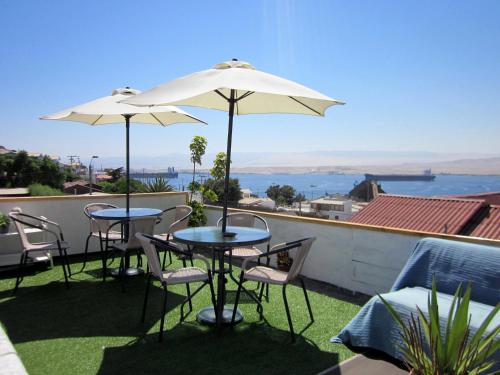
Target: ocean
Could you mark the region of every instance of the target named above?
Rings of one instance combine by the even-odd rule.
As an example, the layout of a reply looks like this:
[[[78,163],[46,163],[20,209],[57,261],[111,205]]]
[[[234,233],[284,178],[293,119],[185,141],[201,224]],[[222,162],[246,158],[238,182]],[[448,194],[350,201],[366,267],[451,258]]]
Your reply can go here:
[[[272,184],[282,185],[287,184],[293,186],[297,192],[303,193],[307,199],[315,199],[324,195],[337,193],[344,194],[348,193],[355,184],[364,180],[364,175],[320,174],[253,174],[235,173],[230,176],[239,179],[241,188],[249,189],[255,194],[262,197],[266,196],[265,190]],[[435,180],[430,182],[422,181],[385,181],[381,183],[383,190],[388,193],[415,196],[436,196],[459,195],[489,192],[500,191],[500,176],[443,175],[437,175]],[[192,178],[191,174],[179,173],[179,177],[175,179],[169,179],[169,183],[177,190],[185,190]],[[206,179],[207,175],[197,175],[196,180]]]

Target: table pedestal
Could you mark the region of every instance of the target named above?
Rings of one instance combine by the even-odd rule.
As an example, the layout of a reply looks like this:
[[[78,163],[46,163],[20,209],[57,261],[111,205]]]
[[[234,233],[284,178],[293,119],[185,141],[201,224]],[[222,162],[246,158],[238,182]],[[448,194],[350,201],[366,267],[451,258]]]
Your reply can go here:
[[[199,311],[197,315],[197,320],[201,323],[207,325],[216,325],[217,323],[215,310],[212,306],[208,306]],[[232,317],[234,307],[231,305],[225,305],[222,314],[222,320],[221,325],[230,325]],[[243,319],[243,315],[239,309],[237,309],[235,317],[235,324],[240,323]]]
[[[144,274],[144,270],[141,268],[128,267],[130,268],[126,268],[124,274],[122,275],[128,277],[133,276],[138,276]],[[120,277],[120,269],[118,268],[113,268],[109,270],[111,277]]]

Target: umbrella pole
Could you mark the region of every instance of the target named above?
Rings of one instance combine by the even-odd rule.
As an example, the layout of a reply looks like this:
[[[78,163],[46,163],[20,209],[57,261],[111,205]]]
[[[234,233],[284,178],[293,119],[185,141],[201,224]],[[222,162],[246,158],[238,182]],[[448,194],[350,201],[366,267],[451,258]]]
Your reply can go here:
[[[226,162],[226,172],[224,184],[223,210],[222,231],[224,236],[232,237],[234,235],[231,233],[226,233],[227,219],[228,200],[229,188],[230,168],[231,158],[232,136],[233,123],[234,111],[234,107],[236,102],[235,97],[235,90],[232,89],[230,93],[229,104],[229,110],[228,133],[227,143]]]
[[[129,198],[130,199],[129,195],[130,193],[130,178],[129,171],[130,167],[129,148],[129,135],[130,121],[131,115],[124,115],[126,122],[126,210],[128,213],[130,204]]]

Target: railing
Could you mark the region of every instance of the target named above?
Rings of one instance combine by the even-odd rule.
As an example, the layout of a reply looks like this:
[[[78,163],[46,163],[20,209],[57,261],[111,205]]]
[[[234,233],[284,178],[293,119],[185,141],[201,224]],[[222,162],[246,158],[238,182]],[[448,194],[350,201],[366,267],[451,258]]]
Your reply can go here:
[[[268,221],[272,235],[272,244],[310,236],[317,238],[303,268],[304,275],[310,278],[322,281],[353,291],[372,295],[377,292],[383,292],[389,289],[405,263],[410,253],[421,238],[428,236],[489,245],[500,247],[500,241],[460,236],[444,235],[356,224],[344,222],[286,215],[275,213],[254,212],[264,217]],[[83,253],[89,229],[88,219],[83,215],[83,208],[86,204],[94,202],[105,202],[124,207],[125,195],[113,195],[95,196],[80,196],[0,198],[0,211],[7,213],[14,207],[20,207],[24,212],[47,217],[61,224],[66,238],[71,245],[70,254]],[[187,199],[187,193],[166,193],[134,194],[131,198],[132,207],[166,208],[185,203]],[[13,236],[0,236],[0,265],[15,264],[19,261],[20,241],[13,241]],[[205,207],[209,225],[215,225],[222,212],[219,207]],[[156,230],[161,233],[173,218],[167,217]],[[98,251],[97,241],[91,241],[90,251]],[[11,223],[11,232],[15,230]]]
[[[13,207],[20,207],[23,212],[38,216],[44,216],[60,224],[62,228],[65,238],[70,244],[69,254],[83,253],[85,248],[85,241],[89,232],[89,219],[83,214],[83,209],[88,203],[101,202],[109,203],[121,207],[125,207],[125,195],[121,194],[97,195],[39,197],[22,197],[0,198],[0,211],[7,214]],[[168,192],[162,193],[133,194],[130,199],[132,207],[142,207],[163,209],[186,203],[188,195],[182,192]],[[20,240],[13,235],[6,236],[0,235],[0,266],[19,263]],[[171,222],[174,213],[170,212],[158,227],[158,232],[165,231],[167,223]],[[89,251],[98,251],[98,241],[90,240]],[[11,222],[10,229],[11,233],[17,230]],[[41,240],[35,237],[34,241]]]

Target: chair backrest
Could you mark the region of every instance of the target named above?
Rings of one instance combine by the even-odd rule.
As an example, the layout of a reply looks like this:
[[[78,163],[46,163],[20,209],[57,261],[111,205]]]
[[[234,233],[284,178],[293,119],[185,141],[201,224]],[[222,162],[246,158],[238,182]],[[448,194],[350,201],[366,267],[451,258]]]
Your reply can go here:
[[[306,258],[310,250],[313,243],[316,239],[315,237],[312,237],[301,240],[300,244],[301,244],[298,248],[291,250],[295,252],[293,258],[293,262],[288,273],[287,277],[286,282],[289,282],[295,279],[299,275],[301,271]]]
[[[26,225],[21,222],[22,221],[29,223],[29,221],[27,220],[23,220],[24,218],[22,214],[19,209],[19,211],[12,211],[8,213],[9,217],[14,223],[20,239],[23,249],[27,249],[31,244],[29,241],[25,231],[25,227],[29,227],[29,225]]]
[[[242,212],[238,212],[236,213],[232,213],[227,215],[227,225],[231,226],[246,227],[255,227],[257,223],[264,227],[269,232],[269,228],[266,220],[260,216],[252,213]],[[222,222],[222,217],[217,221],[217,226],[220,226]]]
[[[100,231],[104,235],[109,227],[112,223],[112,221],[103,219],[96,219],[90,216],[92,212],[104,209],[117,208],[117,206],[107,203],[90,203],[84,207],[84,214],[89,218],[90,228],[90,232],[94,233]]]
[[[187,228],[189,222],[189,218],[192,213],[193,209],[189,206],[185,205],[179,205],[175,207],[175,213],[174,222],[169,226],[168,233],[171,234],[179,230]]]
[[[137,233],[143,233],[149,235],[153,235],[154,227],[156,224],[157,216],[151,216],[153,217],[148,217],[132,218],[129,222],[129,231],[128,240],[126,246],[129,249],[136,248],[140,248],[141,244],[135,235]]]
[[[163,281],[163,274],[162,269],[157,251],[155,245],[151,241],[151,239],[145,236],[141,233],[136,233],[135,236],[136,239],[140,244],[144,250],[146,256],[148,261],[149,270],[153,275]]]

